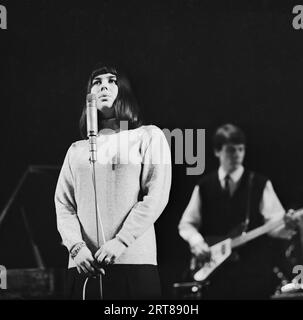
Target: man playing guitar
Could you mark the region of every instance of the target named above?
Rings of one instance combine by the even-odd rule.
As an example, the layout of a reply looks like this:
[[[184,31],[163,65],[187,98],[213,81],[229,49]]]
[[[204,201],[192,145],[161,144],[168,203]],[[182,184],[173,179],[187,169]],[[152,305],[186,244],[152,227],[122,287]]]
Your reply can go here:
[[[280,238],[290,238],[295,234],[294,225],[289,218],[286,224],[277,223],[285,218],[285,211],[278,198],[269,179],[257,173],[248,170],[243,167],[245,152],[246,139],[241,129],[231,124],[225,124],[217,129],[213,139],[215,156],[219,159],[220,166],[218,170],[202,177],[194,189],[189,203],[179,223],[179,234],[188,243],[195,262],[195,268],[200,267],[211,258],[210,243],[208,236],[215,236],[223,238],[234,238],[268,223],[275,227],[267,229],[267,235]],[[215,270],[210,278],[210,284],[203,297],[211,299],[257,299],[268,298],[271,293],[272,285],[272,256],[270,252],[270,237],[265,235],[249,243],[232,253],[222,266]],[[201,276],[201,272],[196,274],[195,280],[204,280],[205,276]]]

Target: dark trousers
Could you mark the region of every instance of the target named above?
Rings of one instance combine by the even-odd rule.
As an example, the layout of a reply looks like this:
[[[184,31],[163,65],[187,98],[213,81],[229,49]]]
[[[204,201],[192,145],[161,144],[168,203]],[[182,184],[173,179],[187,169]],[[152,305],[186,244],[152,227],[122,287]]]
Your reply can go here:
[[[159,275],[157,266],[153,265],[148,265],[118,264],[105,267],[105,274],[102,278],[103,300],[140,300],[161,299],[161,289]],[[83,274],[79,274],[76,268],[67,269],[67,274],[65,288],[65,299],[74,300],[82,300],[84,283],[87,277]],[[85,300],[100,300],[100,282],[99,277],[90,277],[87,282],[85,292]]]

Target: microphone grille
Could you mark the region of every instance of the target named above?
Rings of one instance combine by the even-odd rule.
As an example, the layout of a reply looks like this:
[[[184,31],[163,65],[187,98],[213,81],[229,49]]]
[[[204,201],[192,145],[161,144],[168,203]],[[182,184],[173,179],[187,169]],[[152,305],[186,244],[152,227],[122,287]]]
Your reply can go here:
[[[89,103],[93,101],[94,100],[96,100],[96,95],[94,94],[87,94],[87,102]]]

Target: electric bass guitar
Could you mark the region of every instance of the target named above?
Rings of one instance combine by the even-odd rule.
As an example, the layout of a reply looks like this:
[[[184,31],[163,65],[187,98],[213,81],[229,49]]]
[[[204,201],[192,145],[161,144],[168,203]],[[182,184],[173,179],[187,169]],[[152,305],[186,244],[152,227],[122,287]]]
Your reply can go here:
[[[234,238],[230,237],[211,246],[210,249],[210,260],[203,263],[201,267],[195,270],[193,277],[195,281],[203,281],[220,265],[231,255],[233,249],[237,248],[243,245],[248,242],[253,240],[267,233],[272,231],[277,228],[285,226],[285,221],[284,217],[274,222],[269,222],[261,226],[246,233],[242,233],[241,235]],[[294,221],[299,219],[303,214],[303,209],[299,209],[287,215],[290,219]]]

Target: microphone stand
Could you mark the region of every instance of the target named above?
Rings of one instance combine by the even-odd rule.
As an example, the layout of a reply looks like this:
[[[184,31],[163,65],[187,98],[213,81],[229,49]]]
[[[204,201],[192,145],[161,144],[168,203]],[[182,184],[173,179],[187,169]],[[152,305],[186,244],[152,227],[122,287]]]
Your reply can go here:
[[[87,111],[86,115],[87,125],[87,133],[89,140],[89,152],[90,156],[89,161],[91,165],[92,171],[92,179],[94,195],[95,213],[96,222],[97,242],[98,250],[101,246],[99,235],[99,222],[101,227],[102,241],[104,245],[105,241],[105,238],[102,221],[101,217],[98,210],[97,193],[96,173],[97,149],[97,142],[98,128],[97,115],[96,96],[93,94],[87,94]],[[101,267],[99,276],[100,284],[100,296],[102,300],[103,298],[102,270],[104,275],[105,273]],[[83,288],[83,300],[85,300],[85,290],[87,282],[89,278],[88,277],[85,281]]]
[[[96,145],[96,139],[97,139],[96,135],[89,136],[90,153],[91,155],[89,160],[91,165],[92,171],[92,178],[94,193],[95,214],[96,220],[97,245],[99,250],[101,245],[100,241],[99,232],[99,223],[100,223],[102,238],[102,243],[106,243],[103,226],[101,218],[99,214],[97,199],[97,193],[96,172],[95,164],[97,160]],[[99,277],[100,297],[102,301],[103,298],[103,285],[102,272],[100,272]]]

